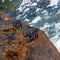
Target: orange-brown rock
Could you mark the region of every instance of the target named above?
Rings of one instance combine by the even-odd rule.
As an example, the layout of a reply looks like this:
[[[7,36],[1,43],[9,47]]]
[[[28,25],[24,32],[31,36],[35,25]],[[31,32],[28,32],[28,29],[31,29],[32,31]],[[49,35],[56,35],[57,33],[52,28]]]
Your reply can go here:
[[[0,60],[60,60],[60,54],[50,41],[49,39],[44,32],[44,31],[38,29],[34,27],[30,27],[30,26],[18,20],[11,21],[13,20],[9,21],[4,20],[6,19],[1,18],[1,15],[0,18],[3,20],[0,20]],[[11,18],[10,16],[9,18]]]
[[[0,11],[0,19],[8,21],[9,20],[11,20],[15,18],[11,18],[1,10]]]

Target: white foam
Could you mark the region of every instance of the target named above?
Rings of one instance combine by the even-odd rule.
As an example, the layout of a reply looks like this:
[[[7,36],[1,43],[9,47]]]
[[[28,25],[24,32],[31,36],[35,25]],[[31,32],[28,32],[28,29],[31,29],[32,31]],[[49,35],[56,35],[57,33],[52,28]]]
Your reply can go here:
[[[56,42],[59,38],[59,34],[54,35],[56,36],[50,38],[50,39],[53,43],[54,45]]]
[[[9,0],[11,1],[13,0]]]
[[[55,28],[59,30],[60,30],[60,22],[59,22],[55,24]]]
[[[30,0],[23,0],[21,4],[22,5],[26,5],[24,4],[30,3]]]
[[[6,2],[4,1],[6,0],[2,0],[2,3]]]
[[[49,6],[52,6],[57,5],[59,0],[50,0],[50,2]]]
[[[29,22],[29,19],[26,18],[24,21]]]
[[[2,3],[6,2],[4,1],[6,0],[2,0]],[[8,0],[11,1],[13,0]]]
[[[32,5],[32,6],[36,6],[38,4],[34,2]]]
[[[55,46],[56,44],[56,47],[60,53],[60,39],[56,42]]]
[[[39,22],[37,21],[41,21],[41,17],[39,16],[38,16],[29,24],[33,24]]]
[[[19,7],[20,8],[15,9],[18,10],[21,12],[23,12],[24,9],[27,3],[27,6],[30,6],[31,5],[31,1],[29,0],[23,0]]]

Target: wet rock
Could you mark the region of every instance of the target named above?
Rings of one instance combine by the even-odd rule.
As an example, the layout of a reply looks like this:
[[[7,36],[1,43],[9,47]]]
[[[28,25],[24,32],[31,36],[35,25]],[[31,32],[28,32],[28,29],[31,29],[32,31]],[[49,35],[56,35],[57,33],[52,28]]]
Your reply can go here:
[[[17,21],[12,20],[14,21],[10,20],[12,21],[8,20],[8,21],[3,19],[2,17],[2,20],[0,20],[0,22],[2,22],[0,25],[1,26],[0,29],[0,59],[3,60],[59,60],[60,58],[60,54],[50,41],[49,39],[44,32],[44,31],[37,29],[32,27],[32,29],[28,24],[27,26],[24,22],[20,23],[22,22],[18,20],[19,21],[15,20]],[[3,15],[2,13],[2,16],[1,15],[0,18],[3,16],[4,15],[5,15],[4,18],[7,16],[5,13],[3,12],[1,12],[4,13]],[[10,42],[11,43],[8,43],[8,39]],[[10,19],[11,17],[8,16]],[[3,37],[3,42],[2,40]],[[10,24],[7,24],[8,23]]]

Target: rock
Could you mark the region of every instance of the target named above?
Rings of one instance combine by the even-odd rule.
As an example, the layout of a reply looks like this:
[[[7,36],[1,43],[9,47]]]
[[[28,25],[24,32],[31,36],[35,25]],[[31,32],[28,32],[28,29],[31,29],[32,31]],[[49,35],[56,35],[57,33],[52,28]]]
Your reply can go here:
[[[49,39],[44,32],[44,31],[37,29],[33,27],[31,27],[27,24],[25,24],[25,23],[15,19],[14,21],[11,17],[9,17],[8,15],[8,20],[5,20],[6,15],[7,16],[2,10],[2,14],[0,11],[0,16],[1,14],[0,18],[1,18],[0,23],[1,21],[0,26],[0,60],[60,60],[60,54],[50,41]],[[11,22],[9,19],[9,18],[11,18]],[[1,17],[3,17],[4,15],[4,18]]]

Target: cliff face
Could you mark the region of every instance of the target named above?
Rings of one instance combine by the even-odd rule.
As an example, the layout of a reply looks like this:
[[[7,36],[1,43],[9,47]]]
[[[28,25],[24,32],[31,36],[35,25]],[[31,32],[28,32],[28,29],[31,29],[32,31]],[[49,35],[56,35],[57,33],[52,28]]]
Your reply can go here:
[[[14,20],[8,16],[7,15],[6,16],[4,12],[2,12],[3,14],[0,14],[1,15],[0,18],[1,18],[0,23],[0,60],[60,60],[60,54],[59,53],[50,41],[44,32],[36,28],[32,27],[29,26],[29,25],[22,22],[18,20]],[[6,18],[8,17],[8,18],[6,21],[5,18]],[[4,15],[4,19],[2,18]]]

